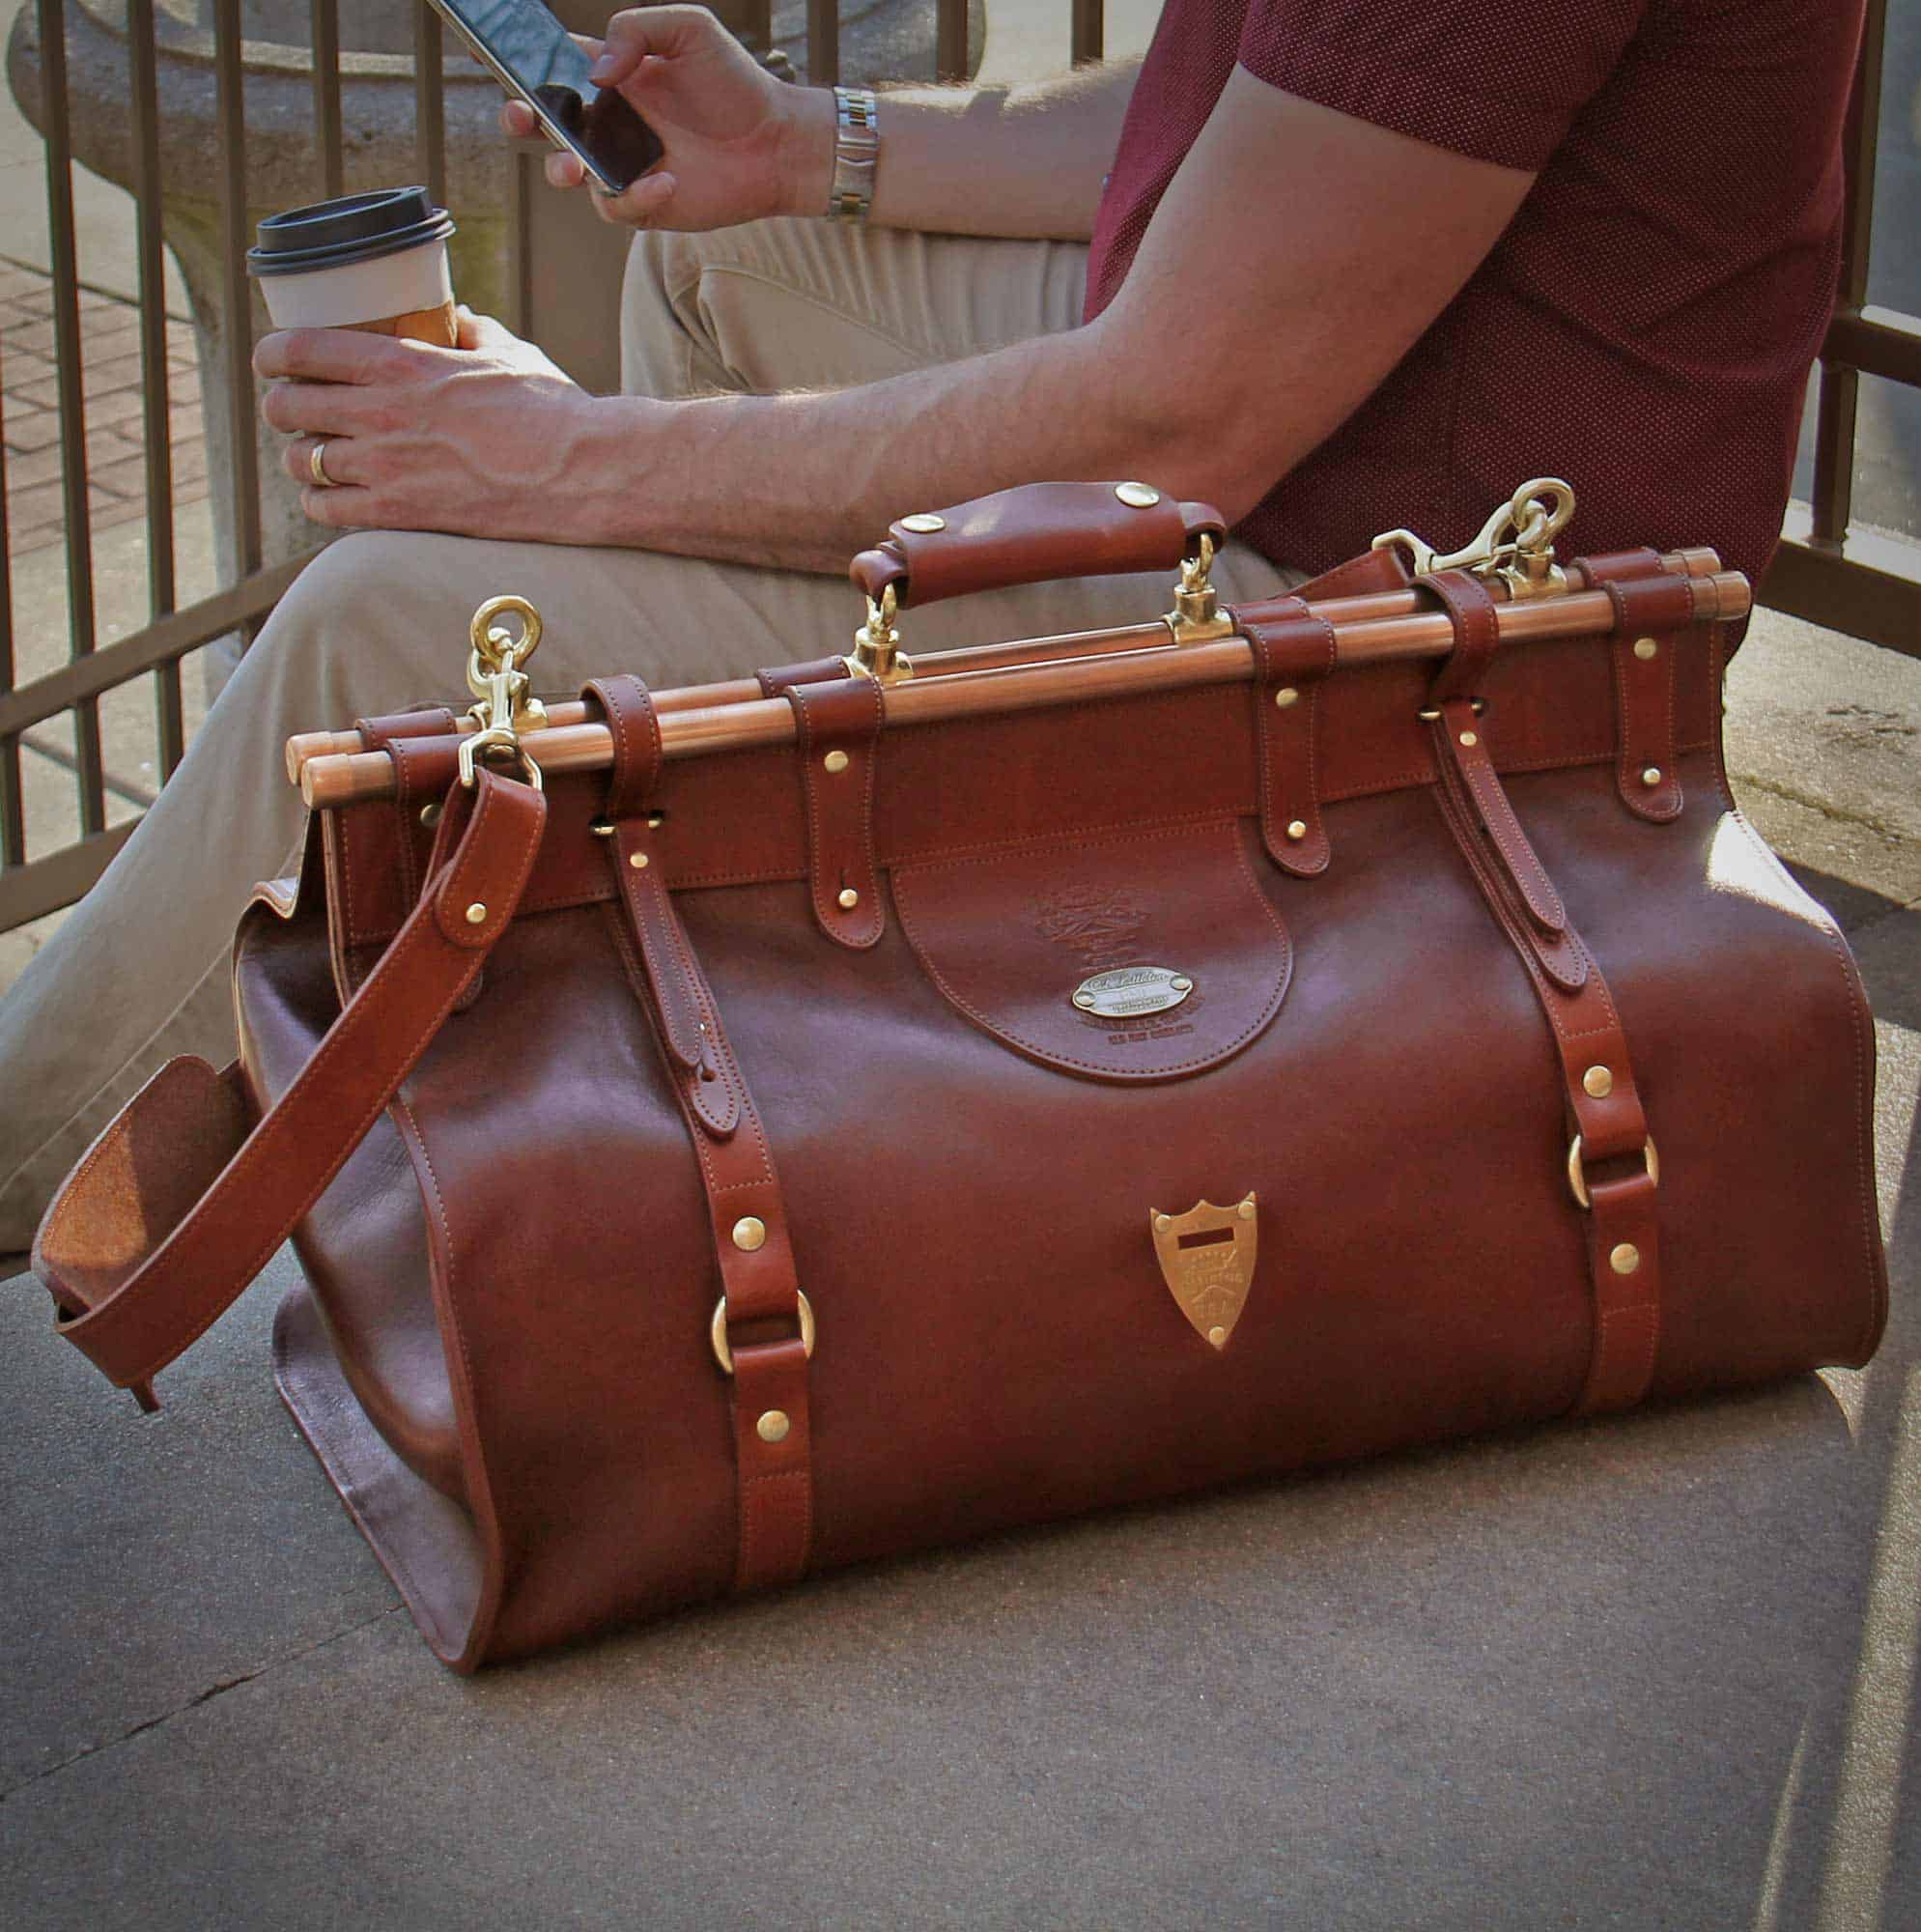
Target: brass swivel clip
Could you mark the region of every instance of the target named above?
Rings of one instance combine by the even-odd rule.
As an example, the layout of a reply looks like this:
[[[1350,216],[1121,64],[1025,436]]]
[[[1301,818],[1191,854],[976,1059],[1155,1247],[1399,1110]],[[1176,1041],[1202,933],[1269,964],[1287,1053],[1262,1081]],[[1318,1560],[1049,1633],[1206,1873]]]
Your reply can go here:
[[[1554,538],[1568,525],[1574,513],[1575,497],[1571,486],[1559,478],[1533,478],[1489,517],[1473,541],[1455,553],[1438,554],[1431,545],[1405,528],[1384,532],[1371,540],[1374,550],[1400,546],[1407,551],[1413,574],[1420,577],[1450,569],[1465,569],[1485,580],[1504,582],[1512,600],[1564,593],[1568,586],[1565,573],[1555,560]]]
[[[549,722],[542,701],[530,696],[530,679],[523,668],[537,650],[543,632],[542,618],[525,598],[506,593],[489,599],[478,608],[470,623],[470,651],[466,670],[466,685],[477,701],[466,714],[476,729],[463,739],[459,753],[460,782],[470,789],[476,781],[476,760],[483,754],[503,751],[517,760],[528,783],[541,789],[541,771],[521,744],[522,735],[543,728]],[[507,613],[519,618],[519,636],[493,620]]]
[[[853,652],[844,659],[851,675],[869,675],[883,686],[905,681],[914,675],[913,664],[902,649],[896,622],[898,604],[894,585],[886,585],[879,600],[867,599],[867,621],[855,635]]]

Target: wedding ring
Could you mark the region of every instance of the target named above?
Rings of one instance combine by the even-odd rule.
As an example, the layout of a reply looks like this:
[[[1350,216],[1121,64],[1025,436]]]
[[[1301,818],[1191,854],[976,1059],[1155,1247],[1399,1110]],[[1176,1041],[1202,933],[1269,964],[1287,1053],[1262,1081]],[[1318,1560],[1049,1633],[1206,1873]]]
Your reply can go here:
[[[309,460],[309,469],[314,486],[325,489],[338,487],[337,481],[326,473],[324,464],[324,453],[327,445],[325,440],[317,440],[310,451]]]

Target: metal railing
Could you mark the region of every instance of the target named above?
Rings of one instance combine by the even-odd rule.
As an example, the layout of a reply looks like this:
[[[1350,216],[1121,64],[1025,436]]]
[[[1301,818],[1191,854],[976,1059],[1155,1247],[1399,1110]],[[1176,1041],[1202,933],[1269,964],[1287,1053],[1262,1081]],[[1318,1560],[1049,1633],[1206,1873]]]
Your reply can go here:
[[[212,319],[222,339],[220,468],[230,582],[189,603],[179,603],[162,208],[162,124],[155,0],[124,0],[128,67],[127,180],[137,210],[138,349],[145,493],[147,619],[127,636],[102,643],[98,619],[74,195],[74,150],[67,58],[71,0],[32,0],[38,31],[65,533],[67,662],[20,681],[13,623],[17,577],[5,525],[6,451],[0,447],[0,932],[70,904],[97,878],[131,830],[130,818],[110,823],[109,793],[127,801],[103,761],[99,706],[108,695],[144,677],[153,677],[157,777],[162,782],[181,759],[188,726],[182,661],[217,638],[249,639],[308,557],[266,558],[250,346],[253,298],[240,265],[250,238],[248,129],[240,0],[201,0],[211,27],[219,244],[225,266]],[[1839,306],[1822,355],[1812,503],[1796,505],[1763,598],[1794,613],[1921,656],[1921,544],[1850,526],[1860,375],[1921,388],[1921,320],[1868,303],[1886,4],[1873,0],[1848,138],[1850,192]],[[544,260],[536,156],[527,154],[511,167],[506,227],[506,320],[551,349],[566,316],[541,293],[560,284]],[[339,194],[346,177],[339,0],[311,0],[312,195]],[[30,852],[22,773],[24,735],[64,716],[72,719],[72,753],[48,753],[72,768],[79,836],[52,852]],[[427,5],[414,0],[413,121],[418,176],[444,201],[447,162],[441,25]],[[806,66],[816,83],[839,76],[842,29],[834,0],[805,0]],[[934,64],[942,78],[968,71],[968,0],[936,0]],[[1071,55],[1078,63],[1102,56],[1104,0],[1068,0]],[[771,0],[740,0],[718,9],[750,44],[768,44]],[[587,0],[562,0],[562,16],[605,13]]]

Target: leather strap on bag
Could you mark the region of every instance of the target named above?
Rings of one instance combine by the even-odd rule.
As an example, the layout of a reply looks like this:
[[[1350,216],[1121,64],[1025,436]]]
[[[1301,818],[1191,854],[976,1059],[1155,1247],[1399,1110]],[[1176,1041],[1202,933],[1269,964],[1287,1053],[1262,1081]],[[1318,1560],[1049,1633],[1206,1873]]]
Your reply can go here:
[[[1596,1318],[1590,1361],[1575,1409],[1590,1412],[1631,1406],[1644,1397],[1652,1379],[1659,1336],[1660,1269],[1656,1159],[1618,1009],[1599,968],[1568,919],[1562,899],[1522,832],[1488,753],[1484,716],[1476,714],[1472,689],[1490,661],[1493,601],[1478,580],[1453,571],[1421,580],[1455,619],[1456,639],[1470,640],[1460,665],[1451,660],[1437,675],[1427,718],[1433,735],[1442,812],[1484,898],[1523,960],[1554,1037],[1574,1136],[1568,1155],[1568,1184],[1589,1217],[1588,1248]],[[1629,1171],[1596,1179],[1593,1169],[1631,1164]]]
[[[197,1057],[177,1058],[161,1069],[106,1128],[55,1197],[38,1232],[31,1262],[61,1314],[57,1330],[151,1410],[151,1378],[190,1346],[242,1292],[310,1208],[396,1093],[515,916],[540,843],[547,809],[539,791],[482,770],[472,793],[456,787],[423,894],[378,965],[344,1008],[298,1076],[249,1132],[247,1100],[236,1066],[218,1073]]]
[[[1615,626],[1611,656],[1617,700],[1617,787],[1624,804],[1637,816],[1655,823],[1670,822],[1680,814],[1683,802],[1677,758],[1673,634],[1693,621],[1693,602],[1688,580],[1667,574],[1657,552],[1639,550],[1576,560],[1575,570],[1592,585],[1605,589],[1614,607]]]
[[[1263,842],[1271,860],[1290,874],[1308,878],[1325,870],[1332,855],[1317,795],[1317,726],[1319,684],[1335,667],[1338,648],[1333,625],[1295,595],[1229,609],[1228,615],[1251,646],[1256,675],[1253,690],[1260,772],[1259,790]]]
[[[884,718],[881,686],[873,678],[845,676],[833,683],[789,685],[782,694],[795,713],[808,833],[810,887],[816,922],[829,937],[851,950],[865,950],[877,944],[885,930],[874,848],[872,810],[878,739]]]
[[[840,656],[809,661],[758,670],[755,675],[764,697],[772,698],[783,696],[793,685],[831,682],[848,675],[847,661]]]
[[[801,1297],[782,1194],[765,1129],[720,1022],[718,1006],[665,887],[659,817],[647,810],[663,765],[658,716],[650,694],[637,676],[593,680],[582,692],[604,709],[615,746],[607,800],[609,853],[628,932],[639,951],[664,1054],[698,1162],[723,1291],[715,1329],[717,1358],[731,1377],[739,1509],[736,1588],[747,1592],[796,1580],[805,1572],[811,1544],[812,1486],[808,1357],[811,1352],[811,1318]]]

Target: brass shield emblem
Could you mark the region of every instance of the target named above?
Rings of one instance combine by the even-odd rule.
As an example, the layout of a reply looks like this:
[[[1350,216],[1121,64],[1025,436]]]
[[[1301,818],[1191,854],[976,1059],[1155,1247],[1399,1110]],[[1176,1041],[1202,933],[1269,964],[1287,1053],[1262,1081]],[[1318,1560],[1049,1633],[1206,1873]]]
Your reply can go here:
[[[1256,1196],[1252,1191],[1236,1206],[1218,1208],[1203,1200],[1182,1215],[1150,1212],[1150,1230],[1157,1259],[1167,1288],[1195,1330],[1217,1350],[1224,1350],[1242,1313],[1252,1284],[1257,1259],[1257,1224]]]

